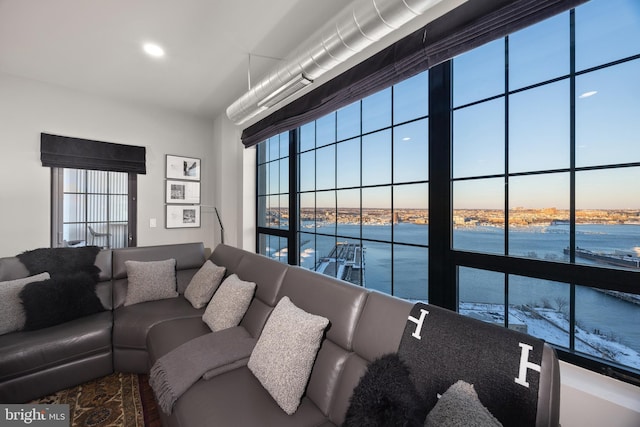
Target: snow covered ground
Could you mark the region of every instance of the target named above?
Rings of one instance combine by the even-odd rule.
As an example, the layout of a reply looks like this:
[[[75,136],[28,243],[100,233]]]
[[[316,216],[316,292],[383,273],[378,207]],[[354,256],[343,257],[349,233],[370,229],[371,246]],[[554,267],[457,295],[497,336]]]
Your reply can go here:
[[[509,306],[509,323],[511,328],[525,332],[529,334],[543,339],[548,342],[565,348],[569,348],[569,322],[564,313],[554,309],[525,306]],[[612,337],[585,330],[577,326],[575,336],[575,347],[576,351],[607,360],[613,361],[632,368],[640,369],[640,353],[617,341]],[[499,304],[461,303],[459,311],[462,314],[485,321],[504,325],[504,306]]]

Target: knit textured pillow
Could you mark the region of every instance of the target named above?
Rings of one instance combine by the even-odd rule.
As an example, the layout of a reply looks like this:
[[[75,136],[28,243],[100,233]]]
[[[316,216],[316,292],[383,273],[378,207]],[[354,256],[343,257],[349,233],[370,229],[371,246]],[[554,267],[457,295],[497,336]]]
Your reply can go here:
[[[184,293],[184,297],[191,303],[194,308],[199,309],[205,307],[209,302],[221,283],[226,271],[226,267],[219,267],[209,260],[207,260],[191,280]]]
[[[178,293],[176,290],[176,259],[168,259],[161,261],[150,261],[146,262],[129,260],[124,262],[128,278],[128,283],[127,294],[124,302],[124,306],[132,305],[143,302],[177,297]]]
[[[437,403],[427,416],[424,427],[502,427],[502,425],[489,411],[480,401],[473,385],[459,379],[440,397]]]
[[[224,280],[209,302],[202,319],[210,328],[214,332],[236,326],[240,323],[250,304],[255,292],[256,284],[239,279],[237,275],[233,274]]]
[[[286,295],[278,303],[268,319],[251,355],[247,366],[283,410],[289,415],[294,414],[299,405],[309,379],[316,356],[320,346],[324,331],[329,322],[326,318],[308,313],[294,305]]]
[[[37,282],[47,280],[51,277],[47,271],[39,274],[23,278],[7,281],[0,282],[0,335],[20,330],[24,327],[26,319],[25,312],[19,295],[22,290],[28,283]]]

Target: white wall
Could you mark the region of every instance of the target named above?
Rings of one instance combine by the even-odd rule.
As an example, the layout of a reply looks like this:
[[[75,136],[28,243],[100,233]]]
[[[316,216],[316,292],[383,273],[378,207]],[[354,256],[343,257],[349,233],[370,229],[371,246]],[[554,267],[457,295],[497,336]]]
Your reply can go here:
[[[561,403],[560,422],[563,427],[636,427],[640,426],[640,388],[584,369],[561,361],[560,365],[561,377]]]
[[[42,167],[40,161],[40,132],[146,147],[147,175],[138,175],[138,246],[201,241],[209,248],[214,244],[214,212],[206,206],[212,206],[215,195],[213,183],[215,163],[213,157],[213,125],[211,121],[175,112],[101,98],[55,86],[0,73],[0,179],[0,256],[12,256],[25,250],[50,246],[50,168]],[[164,193],[165,154],[174,154],[201,158],[202,170],[201,178],[202,202],[201,228],[165,230]],[[150,218],[157,218],[157,228],[150,228]]]

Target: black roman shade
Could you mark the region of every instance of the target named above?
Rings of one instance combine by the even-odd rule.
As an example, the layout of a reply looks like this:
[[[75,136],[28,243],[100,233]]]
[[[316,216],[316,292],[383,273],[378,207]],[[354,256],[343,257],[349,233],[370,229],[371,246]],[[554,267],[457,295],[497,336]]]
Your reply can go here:
[[[146,174],[146,147],[127,145],[83,139],[41,133],[41,161],[43,166],[50,167],[70,168]]]
[[[470,0],[457,8],[371,57],[347,71],[247,128],[242,132],[242,143],[248,148],[272,136],[300,126],[439,64],[465,52],[582,4],[588,0]]]

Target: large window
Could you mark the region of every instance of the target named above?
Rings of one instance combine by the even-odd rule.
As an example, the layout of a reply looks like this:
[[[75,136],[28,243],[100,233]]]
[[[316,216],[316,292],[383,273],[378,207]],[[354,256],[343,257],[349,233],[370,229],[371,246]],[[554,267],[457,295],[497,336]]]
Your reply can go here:
[[[278,237],[278,247],[295,248],[295,256],[289,255],[290,262],[407,299],[429,301],[474,317],[536,335],[556,346],[562,358],[614,375],[619,371],[640,379],[640,190],[640,101],[640,9],[634,0],[594,1],[482,46],[288,133],[288,187],[273,188],[265,168],[269,161],[258,156],[258,219],[260,240]],[[266,224],[260,210],[277,203],[282,214],[282,194],[292,204],[284,234],[275,223]],[[257,150],[267,150],[274,142],[263,142]]]

